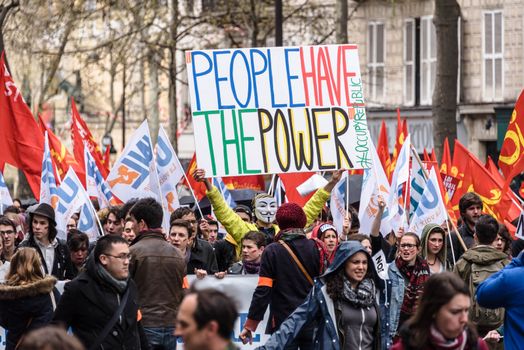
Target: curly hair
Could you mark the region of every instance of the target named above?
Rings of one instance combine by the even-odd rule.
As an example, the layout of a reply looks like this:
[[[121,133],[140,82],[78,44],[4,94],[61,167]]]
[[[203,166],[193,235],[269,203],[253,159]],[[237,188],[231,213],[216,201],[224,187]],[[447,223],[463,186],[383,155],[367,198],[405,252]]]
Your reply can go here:
[[[325,284],[327,293],[333,301],[341,300],[343,298],[344,282],[344,278],[345,273],[343,265],[333,273],[325,277],[326,281]]]

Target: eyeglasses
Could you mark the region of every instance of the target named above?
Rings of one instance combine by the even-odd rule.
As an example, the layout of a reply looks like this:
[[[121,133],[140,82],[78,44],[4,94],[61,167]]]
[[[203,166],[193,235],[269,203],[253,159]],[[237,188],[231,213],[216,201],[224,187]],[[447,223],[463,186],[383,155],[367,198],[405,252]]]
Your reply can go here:
[[[403,243],[405,244],[400,244],[400,248],[403,249],[412,249],[418,246],[415,244]]]
[[[121,254],[117,256],[112,255],[108,254],[104,254],[104,255],[115,258],[125,261],[126,260],[130,260],[131,258],[131,254],[127,254],[123,253],[124,254]]]
[[[0,231],[0,235],[6,235],[13,234],[16,232],[12,230],[8,230],[6,231]]]

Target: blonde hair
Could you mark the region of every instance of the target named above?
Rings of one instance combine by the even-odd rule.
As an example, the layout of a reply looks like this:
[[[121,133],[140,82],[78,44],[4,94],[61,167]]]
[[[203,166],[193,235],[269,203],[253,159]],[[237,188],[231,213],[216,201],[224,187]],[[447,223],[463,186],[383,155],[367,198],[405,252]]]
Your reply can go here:
[[[12,257],[8,274],[6,276],[6,284],[12,286],[29,284],[44,278],[40,257],[37,251],[33,248],[26,247],[18,250]]]

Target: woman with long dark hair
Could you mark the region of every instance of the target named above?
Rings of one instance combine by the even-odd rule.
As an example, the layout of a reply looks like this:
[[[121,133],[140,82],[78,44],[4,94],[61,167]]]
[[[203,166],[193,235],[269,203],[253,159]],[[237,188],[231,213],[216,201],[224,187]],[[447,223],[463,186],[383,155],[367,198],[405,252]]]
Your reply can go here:
[[[315,333],[314,344],[314,349],[345,349],[349,350],[356,349],[369,350],[380,349],[380,337],[379,312],[375,294],[375,287],[371,274],[371,258],[368,252],[358,241],[341,242],[335,253],[334,260],[327,270],[317,281],[303,304],[296,309],[282,324],[261,349],[285,349],[301,330],[314,322],[318,322],[318,328]]]
[[[7,335],[6,350],[15,349],[24,335],[31,330],[47,325],[52,320],[55,302],[54,287],[57,279],[50,275],[44,276],[40,257],[37,251],[33,248],[20,248],[13,256],[10,265],[9,271],[6,277],[5,283],[0,284],[0,325],[7,330]]]
[[[486,343],[478,336],[474,326],[468,321],[468,316],[471,300],[469,288],[456,274],[449,272],[443,272],[431,276],[426,283],[423,294],[415,315],[409,319],[401,329],[399,341],[393,346],[391,350],[445,350],[470,350],[474,349],[483,350],[488,350]]]

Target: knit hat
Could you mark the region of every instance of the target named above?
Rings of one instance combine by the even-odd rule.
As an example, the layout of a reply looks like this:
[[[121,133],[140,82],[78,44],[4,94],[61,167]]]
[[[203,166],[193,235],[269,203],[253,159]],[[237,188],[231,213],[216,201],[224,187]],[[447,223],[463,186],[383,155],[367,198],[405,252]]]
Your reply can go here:
[[[30,213],[31,219],[36,215],[41,216],[46,218],[50,220],[50,225],[56,227],[55,214],[55,212],[52,206],[46,203],[41,203],[34,210]]]
[[[281,230],[284,230],[292,228],[296,228],[303,229],[307,223],[307,219],[305,214],[302,208],[298,204],[294,203],[283,203],[278,209],[276,213],[276,220]]]

